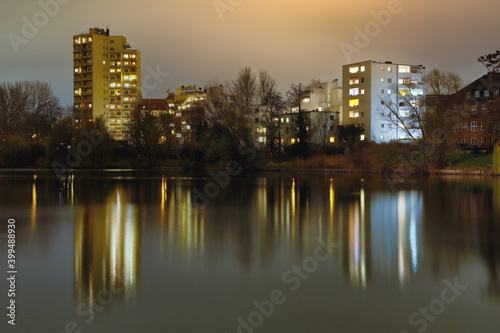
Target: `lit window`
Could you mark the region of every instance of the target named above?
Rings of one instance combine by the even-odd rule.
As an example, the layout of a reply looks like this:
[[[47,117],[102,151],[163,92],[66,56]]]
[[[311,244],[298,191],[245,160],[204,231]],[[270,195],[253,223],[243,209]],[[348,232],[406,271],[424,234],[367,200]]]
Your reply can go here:
[[[390,89],[388,89],[387,94],[390,94],[388,95],[392,94],[392,90]]]
[[[359,84],[359,78],[351,78],[349,81],[349,83],[350,85]]]
[[[365,93],[365,89],[361,89],[361,95],[364,95]]]
[[[410,66],[399,66],[399,72],[402,73],[410,73]]]
[[[392,72],[392,67],[388,67],[388,72]]]
[[[381,78],[381,82],[385,82],[384,78]]]
[[[352,66],[349,68],[349,72],[352,74],[360,72],[359,71],[359,66]]]
[[[334,137],[330,137],[330,143],[334,143],[335,142],[335,138]]]
[[[361,72],[365,72],[365,66],[361,66]]]
[[[352,88],[354,89],[349,89],[349,95],[352,96],[358,96],[359,94],[359,88]]]
[[[350,107],[354,107],[359,106],[359,99],[353,99],[349,101],[349,105]]]
[[[361,141],[365,140],[365,135],[361,135],[360,138]]]
[[[349,113],[349,117],[352,118],[359,118],[359,111],[350,111]]]
[[[129,58],[129,55],[128,54],[124,54],[123,57],[127,59]]]
[[[381,68],[381,71],[385,71],[383,70],[385,69],[383,65]]]

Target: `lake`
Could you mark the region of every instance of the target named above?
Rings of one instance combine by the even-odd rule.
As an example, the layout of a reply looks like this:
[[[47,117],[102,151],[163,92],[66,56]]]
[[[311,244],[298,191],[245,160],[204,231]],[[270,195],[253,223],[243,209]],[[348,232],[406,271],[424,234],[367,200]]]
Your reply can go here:
[[[9,219],[15,219],[16,251],[16,327],[7,324],[9,282],[4,278],[0,283],[3,313],[0,332],[212,332],[216,333],[291,332],[395,332],[500,332],[500,178],[418,177],[393,181],[377,176],[264,174],[247,174],[233,177],[202,175],[157,171],[104,170],[76,171],[62,185],[53,171],[3,170],[0,174],[0,266],[7,277],[7,238]]]

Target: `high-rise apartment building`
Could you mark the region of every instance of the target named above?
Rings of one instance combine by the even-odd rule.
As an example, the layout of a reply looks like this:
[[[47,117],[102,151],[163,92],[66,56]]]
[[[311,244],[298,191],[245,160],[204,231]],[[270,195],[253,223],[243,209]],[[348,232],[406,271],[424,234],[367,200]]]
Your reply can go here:
[[[423,84],[423,78],[425,74],[425,68],[421,65],[410,65],[394,64],[390,62],[378,62],[370,60],[343,66],[343,110],[342,121],[343,125],[354,124],[361,124],[365,130],[362,138],[376,142],[388,142],[394,140],[409,140],[408,134],[398,126],[388,120],[389,110],[386,103],[390,103],[390,110],[396,110],[401,117],[411,116],[411,107],[422,107],[418,105],[408,105],[408,98],[404,98],[405,95],[414,96],[414,100],[423,100],[425,96],[425,88]],[[421,129],[415,128],[410,131],[415,138],[421,137]]]
[[[88,33],[73,36],[73,49],[74,99],[74,118],[77,126],[84,122],[93,121],[98,117],[102,117],[107,128],[114,139],[119,140],[125,140],[129,139],[128,124],[141,97],[141,56],[139,51],[131,48],[124,36],[110,36],[109,29],[90,28]]]

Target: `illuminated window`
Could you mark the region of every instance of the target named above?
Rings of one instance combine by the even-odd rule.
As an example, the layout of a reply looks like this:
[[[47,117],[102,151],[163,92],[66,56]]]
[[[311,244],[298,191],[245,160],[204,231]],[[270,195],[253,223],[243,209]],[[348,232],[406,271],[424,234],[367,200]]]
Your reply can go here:
[[[388,67],[388,72],[392,72],[392,67]]]
[[[402,73],[410,73],[410,66],[399,66],[399,72]]]
[[[352,118],[359,118],[359,111],[350,111],[349,113],[349,117]]]
[[[123,57],[127,59],[129,58],[129,55],[128,54],[124,54]]]
[[[361,135],[360,138],[361,141],[365,140],[365,135]]]
[[[352,88],[354,89],[349,89],[349,95],[352,96],[358,96],[359,94],[359,88]]]
[[[383,65],[381,68],[381,71],[385,71],[383,70],[385,69]]]
[[[361,72],[365,72],[365,66],[361,66]]]
[[[354,107],[359,106],[359,99],[353,99],[349,101],[349,105],[350,107]]]
[[[349,81],[349,83],[350,85],[359,84],[359,78],[351,78]]]
[[[384,82],[385,81],[384,78],[381,78],[381,82]]]
[[[297,141],[295,139],[291,139],[291,143],[293,144]]]
[[[365,89],[361,89],[361,95],[364,95],[365,93]]]
[[[335,142],[335,138],[334,137],[330,137],[330,143],[334,143]]]
[[[360,72],[359,71],[359,66],[352,66],[349,68],[349,72],[352,74]]]
[[[388,89],[387,94],[390,94],[388,95],[392,94],[392,90],[390,89]]]

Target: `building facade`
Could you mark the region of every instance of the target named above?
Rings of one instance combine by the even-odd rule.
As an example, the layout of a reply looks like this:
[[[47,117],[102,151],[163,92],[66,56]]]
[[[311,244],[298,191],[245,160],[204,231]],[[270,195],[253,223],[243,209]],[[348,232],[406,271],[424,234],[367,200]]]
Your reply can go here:
[[[360,124],[365,130],[362,139],[367,139],[379,143],[387,142],[395,140],[408,140],[409,136],[403,130],[388,119],[389,113],[389,108],[396,111],[402,118],[410,116],[412,107],[404,96],[409,94],[423,101],[425,97],[425,88],[423,84],[423,78],[425,74],[425,68],[421,65],[411,65],[395,64],[391,62],[378,62],[370,60],[343,66],[343,101],[342,124]],[[411,128],[412,137],[421,138],[421,128]]]
[[[110,36],[110,29],[91,28],[88,33],[73,36],[73,64],[74,86],[74,117],[75,125],[79,126],[83,123],[95,121],[100,116],[114,140],[129,140],[128,126],[134,110],[137,106],[141,97],[141,55],[139,51],[131,48],[128,44],[126,38],[122,36]]]
[[[483,76],[462,89],[457,94],[458,99],[462,104],[457,108],[460,113],[459,117],[460,121],[453,124],[452,131],[453,143],[465,148],[473,147],[484,148],[492,148],[495,143],[500,141],[500,102],[499,90],[500,88],[500,75],[491,73]]]

